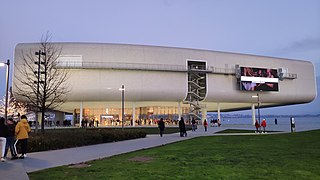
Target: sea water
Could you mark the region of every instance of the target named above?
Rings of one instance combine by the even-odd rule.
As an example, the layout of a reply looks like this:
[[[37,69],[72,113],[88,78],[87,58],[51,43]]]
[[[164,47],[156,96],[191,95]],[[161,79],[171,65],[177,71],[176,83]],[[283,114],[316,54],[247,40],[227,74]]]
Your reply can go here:
[[[293,116],[295,121],[296,132],[297,131],[304,131],[309,130],[320,129],[320,116],[313,117],[305,116],[296,116],[298,117]],[[262,119],[266,119],[267,123],[267,129],[272,130],[287,131],[291,131],[290,118],[291,117],[263,117],[263,115],[260,119],[260,122],[262,122]],[[222,117],[221,120],[221,124],[224,125],[232,126],[237,127],[250,127],[250,125],[253,125],[252,118],[250,117]],[[277,124],[275,124],[275,118],[277,118]]]

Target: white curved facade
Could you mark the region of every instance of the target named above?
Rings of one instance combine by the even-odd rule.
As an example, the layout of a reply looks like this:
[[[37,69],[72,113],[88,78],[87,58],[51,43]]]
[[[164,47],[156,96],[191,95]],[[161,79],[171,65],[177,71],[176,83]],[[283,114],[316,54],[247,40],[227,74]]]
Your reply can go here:
[[[155,106],[188,107],[188,104],[183,104],[188,94],[188,61],[204,62],[206,67],[206,94],[204,99],[199,102],[206,111],[224,111],[240,109],[250,109],[257,100],[251,97],[258,93],[254,91],[241,91],[236,73],[236,65],[243,67],[252,67],[274,69],[282,69],[284,73],[284,79],[278,83],[280,91],[274,92],[259,92],[261,107],[295,104],[311,102],[316,96],[316,90],[314,66],[311,62],[304,61],[260,56],[212,51],[192,49],[134,45],[87,43],[53,43],[63,49],[59,60],[62,68],[70,69],[70,76],[69,80],[72,90],[68,96],[67,102],[61,107],[61,111],[72,112],[82,104],[83,108],[97,108],[120,107],[121,101],[121,93],[118,88],[125,84],[125,108]],[[15,51],[15,68],[21,61],[20,56],[21,50],[28,51],[38,51],[39,44],[17,44]],[[12,81],[15,83],[16,73]]]

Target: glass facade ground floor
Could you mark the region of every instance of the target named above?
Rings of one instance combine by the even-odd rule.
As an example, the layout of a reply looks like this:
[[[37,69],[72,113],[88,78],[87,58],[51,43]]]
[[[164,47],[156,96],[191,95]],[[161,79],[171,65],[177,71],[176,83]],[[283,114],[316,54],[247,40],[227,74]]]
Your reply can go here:
[[[189,119],[189,114],[190,108],[186,107],[180,107],[180,113],[178,107],[156,106],[151,106],[147,107],[124,108],[124,113],[123,126],[156,126],[158,122],[162,117],[167,125],[178,125],[178,120],[179,122],[180,117],[184,117],[185,121]],[[75,109],[74,114],[75,124],[85,126],[122,126],[122,108],[83,108],[82,113],[82,120],[80,121],[81,114],[80,109]]]

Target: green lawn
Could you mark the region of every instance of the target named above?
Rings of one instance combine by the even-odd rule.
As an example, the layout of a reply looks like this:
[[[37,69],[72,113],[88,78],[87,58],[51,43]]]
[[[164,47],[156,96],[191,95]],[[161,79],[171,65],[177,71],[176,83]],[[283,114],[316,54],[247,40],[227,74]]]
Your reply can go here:
[[[157,179],[239,179],[320,179],[320,130],[288,134],[263,135],[202,137],[175,143],[159,147],[116,156],[100,160],[88,162],[91,167],[79,168],[59,167],[33,173],[29,174],[30,179]],[[147,161],[138,162],[129,160],[138,157],[152,158]]]
[[[255,133],[255,130],[251,130],[239,129],[227,129],[225,130],[216,132],[216,134],[229,133]],[[273,132],[277,132],[275,131],[265,131],[268,133]]]

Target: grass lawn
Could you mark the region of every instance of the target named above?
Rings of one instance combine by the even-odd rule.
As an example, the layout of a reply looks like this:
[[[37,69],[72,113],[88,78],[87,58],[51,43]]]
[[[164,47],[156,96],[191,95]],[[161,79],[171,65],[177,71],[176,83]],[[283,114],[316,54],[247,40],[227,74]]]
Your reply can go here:
[[[227,129],[225,130],[216,132],[216,134],[227,133],[255,133],[255,130],[251,130],[239,129]],[[266,131],[267,133],[272,132],[277,132],[275,131]]]
[[[104,159],[88,162],[89,167],[77,168],[71,168],[66,166],[54,168],[29,174],[30,179],[157,179],[252,179],[320,179],[320,130],[303,132],[288,134],[233,136],[223,136],[201,137],[175,143],[155,148],[133,152]]]

